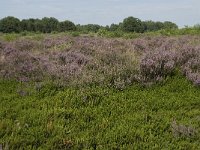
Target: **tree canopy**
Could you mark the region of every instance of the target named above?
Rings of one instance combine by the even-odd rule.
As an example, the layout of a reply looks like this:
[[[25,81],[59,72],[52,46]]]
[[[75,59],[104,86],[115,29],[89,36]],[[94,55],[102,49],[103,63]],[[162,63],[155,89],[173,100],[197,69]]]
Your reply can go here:
[[[131,17],[127,17],[129,18],[125,18],[123,21],[122,25],[122,29],[126,32],[144,32],[144,27],[141,20],[137,18]]]
[[[97,24],[93,24],[81,25],[80,24],[76,25],[72,22],[68,20],[62,21],[61,22],[55,18],[51,17],[45,17],[41,19],[36,19],[32,18],[28,19],[24,19],[20,21],[19,19],[11,16],[9,16],[0,20],[0,32],[7,33],[16,32],[16,33],[25,31],[34,32],[50,33],[54,31],[61,32],[69,31],[73,31],[86,32],[86,33],[91,32],[95,32],[95,33],[99,31],[99,29],[103,29],[109,31],[114,31],[135,32],[140,33],[152,31],[156,31],[164,29],[177,29],[178,27],[175,23],[168,21],[162,22],[156,21],[158,22],[150,21],[142,21],[139,19],[131,16],[126,18],[121,22],[118,24],[112,24],[109,26],[102,26]]]
[[[0,20],[0,31],[4,33],[19,32],[20,32],[21,28],[20,24],[20,20],[17,18],[11,16],[7,16],[9,17],[6,17]]]
[[[58,26],[58,30],[61,32],[67,31],[71,31],[76,30],[76,27],[74,23],[70,21],[66,20],[67,21],[60,22]]]

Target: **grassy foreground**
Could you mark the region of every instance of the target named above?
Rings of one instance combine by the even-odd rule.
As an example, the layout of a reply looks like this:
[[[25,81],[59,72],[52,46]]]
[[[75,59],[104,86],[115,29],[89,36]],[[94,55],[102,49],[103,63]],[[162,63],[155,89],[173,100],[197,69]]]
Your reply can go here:
[[[50,84],[39,87],[39,88],[34,85],[26,84],[13,81],[4,80],[0,80],[0,144],[3,144],[4,149],[59,149],[127,149],[182,149],[195,150],[200,149],[200,90],[189,82],[183,77],[179,76],[175,76],[166,80],[168,81],[162,85],[156,85],[149,88],[135,85],[129,87],[123,91],[118,91],[112,88],[94,87],[88,87],[80,89],[60,88]]]

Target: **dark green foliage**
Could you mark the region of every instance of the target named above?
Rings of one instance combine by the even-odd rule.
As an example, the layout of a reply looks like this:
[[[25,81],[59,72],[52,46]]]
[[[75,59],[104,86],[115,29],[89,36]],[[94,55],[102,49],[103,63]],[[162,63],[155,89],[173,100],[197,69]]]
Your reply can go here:
[[[119,30],[119,25],[117,24],[111,24],[109,30],[111,31],[115,31]]]
[[[143,24],[146,32],[147,31],[157,31],[163,29],[178,29],[178,26],[176,24],[169,21],[165,21],[164,23],[162,22],[156,22],[149,20],[151,21],[144,21]]]
[[[94,24],[88,24],[86,25],[77,25],[78,30],[81,31],[88,33],[89,32],[95,32],[95,33],[102,27],[100,25]]]
[[[129,32],[133,32],[140,33],[152,31],[157,31],[163,29],[177,29],[178,27],[176,24],[169,21],[161,22],[145,21],[141,21],[140,19],[133,17],[129,17],[124,19],[122,23],[116,24],[112,24],[109,26],[102,26],[97,24],[93,24],[81,25],[80,24],[76,25],[72,22],[67,20],[65,21],[59,22],[56,18],[50,17],[45,17],[41,19],[36,19],[32,18],[28,19],[23,19],[21,22],[19,19],[12,17],[9,16],[0,20],[0,32],[6,33],[15,32],[22,32],[26,31],[33,32],[37,32],[48,33],[55,32],[60,31],[58,32],[73,31],[78,30],[79,32],[88,34],[89,33],[97,33],[100,29],[104,29],[108,31],[115,32],[122,32],[120,31]]]
[[[164,29],[178,29],[178,26],[176,24],[169,21],[166,21],[162,24],[164,25]]]
[[[36,32],[40,32],[39,33],[43,32],[43,23],[40,19],[36,19],[34,24]]]
[[[43,32],[44,25],[43,24],[42,20],[38,19],[35,19],[31,18],[29,19],[23,19],[21,22],[21,27],[22,33],[23,31],[34,32]]]
[[[68,31],[72,31],[76,30],[76,27],[74,23],[70,21],[66,20],[67,21],[60,22],[58,28],[59,31],[62,32]]]
[[[29,18],[31,19],[23,19],[21,22],[21,30],[23,31],[27,31],[32,32],[41,31],[42,25],[39,29],[36,27],[36,23],[41,20],[37,19]]]
[[[146,21],[145,22],[144,20],[143,24],[145,28],[146,31],[157,31],[163,29],[164,29],[164,24],[161,22]]]
[[[20,26],[20,20],[14,17],[9,16],[7,17],[6,17],[0,20],[0,32],[6,33],[19,32],[20,32],[21,27]]]
[[[155,22],[151,21],[144,21],[143,24],[146,32],[147,31],[156,31],[155,24]]]
[[[196,24],[196,26],[195,24],[193,28],[199,30],[200,30],[200,24]]]
[[[164,24],[163,23],[158,21],[159,22],[155,22],[155,25],[156,31],[160,30],[164,28]]]
[[[144,21],[143,23],[145,30],[145,31],[149,32],[147,31],[156,31],[160,30],[164,28],[164,26],[162,22],[158,22],[148,21]]]
[[[48,18],[46,17],[41,20],[42,22],[42,32],[45,33],[51,33],[53,31],[57,31],[58,30],[58,26],[59,22],[58,20],[52,17]]]
[[[122,26],[123,31],[128,32],[140,32],[140,33],[144,31],[144,27],[141,20],[137,18],[131,17],[127,17],[129,18],[125,18],[123,21]]]

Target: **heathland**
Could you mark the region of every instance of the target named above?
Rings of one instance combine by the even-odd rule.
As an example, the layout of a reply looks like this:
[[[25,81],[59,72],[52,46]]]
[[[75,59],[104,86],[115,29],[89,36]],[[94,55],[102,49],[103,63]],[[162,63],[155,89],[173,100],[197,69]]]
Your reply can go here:
[[[43,34],[39,33],[30,33],[26,32],[15,34],[0,33],[0,143],[6,149],[121,149],[185,149],[196,150],[200,148],[200,44],[199,29],[186,29],[181,29],[163,30],[150,33],[132,33],[112,32],[101,29],[96,33],[84,34],[76,32]]]

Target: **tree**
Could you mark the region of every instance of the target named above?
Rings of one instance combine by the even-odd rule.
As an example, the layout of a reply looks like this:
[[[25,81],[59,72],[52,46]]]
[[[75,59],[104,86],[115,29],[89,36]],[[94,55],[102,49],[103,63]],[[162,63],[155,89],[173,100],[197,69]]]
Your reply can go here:
[[[20,20],[14,17],[10,16],[6,17],[0,20],[0,31],[4,33],[19,32],[20,32]]]
[[[110,31],[117,31],[119,29],[119,25],[117,24],[111,24],[110,27]]]
[[[128,32],[144,32],[144,27],[141,20],[137,18],[131,17],[127,17],[129,18],[125,18],[123,21],[122,26],[123,31]]]
[[[21,30],[22,31],[28,31],[28,20],[27,19],[23,19],[20,24],[21,28],[20,26]]]
[[[176,24],[168,21],[163,22],[165,23],[161,22],[156,22],[149,20],[151,21],[145,21],[143,22],[145,29],[145,31],[157,31],[163,29],[177,29],[178,27]]]
[[[194,29],[198,29],[199,31],[200,27],[200,24],[197,24],[193,26]]]
[[[35,19],[34,25],[35,27],[35,31],[38,32],[43,32],[43,25],[42,20],[38,19]]]
[[[88,25],[83,25],[79,26],[79,28],[81,31],[88,32],[96,32],[94,33],[98,32],[98,30],[102,27],[100,25],[94,24],[86,24]]]
[[[164,29],[164,24],[163,23],[158,21],[159,22],[155,22],[155,28],[156,32],[158,30]]]
[[[70,21],[66,20],[67,21],[60,22],[58,26],[58,30],[61,32],[70,31],[72,31],[76,30],[76,27],[74,23]]]
[[[42,32],[45,33],[49,33],[53,31],[57,31],[58,29],[59,22],[56,18],[50,17],[51,18],[45,17],[43,18],[42,19]]]
[[[145,31],[156,31],[156,26],[154,21],[148,20],[150,21],[144,21],[143,24]]]
[[[177,29],[178,27],[175,23],[168,21],[166,21],[162,24],[164,25],[164,29]]]
[[[24,31],[28,31],[35,32],[36,31],[35,26],[35,19],[31,18],[29,19],[23,19],[21,22],[21,30]]]
[[[105,27],[101,27],[102,30],[102,28],[105,29],[107,31],[111,30],[110,29],[110,28],[107,24]]]

